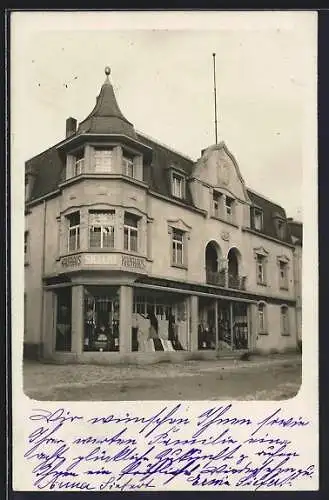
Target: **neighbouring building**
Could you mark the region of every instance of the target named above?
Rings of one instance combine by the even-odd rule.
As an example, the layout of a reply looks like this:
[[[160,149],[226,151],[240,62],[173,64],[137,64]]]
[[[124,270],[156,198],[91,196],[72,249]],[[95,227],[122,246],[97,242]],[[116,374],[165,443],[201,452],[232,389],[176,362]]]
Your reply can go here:
[[[196,162],[135,130],[119,109],[109,77],[110,70],[106,68],[106,77],[93,110],[79,125],[73,117],[66,120],[66,137],[60,142],[26,162],[25,179],[25,327],[24,350],[26,356],[49,358],[61,361],[80,361],[145,359],[140,353],[156,358],[163,351],[176,359],[197,351],[219,353],[249,350],[269,351],[295,349],[301,333],[300,322],[301,299],[297,284],[300,280],[301,250],[291,235],[292,224],[286,217],[285,210],[246,186],[235,158],[223,142],[207,147]]]
[[[294,270],[294,283],[295,287],[296,309],[296,316],[297,338],[301,346],[302,336],[302,256],[303,234],[303,227],[301,222],[288,217],[288,225],[289,225],[292,243],[294,244],[294,256],[293,260]]]

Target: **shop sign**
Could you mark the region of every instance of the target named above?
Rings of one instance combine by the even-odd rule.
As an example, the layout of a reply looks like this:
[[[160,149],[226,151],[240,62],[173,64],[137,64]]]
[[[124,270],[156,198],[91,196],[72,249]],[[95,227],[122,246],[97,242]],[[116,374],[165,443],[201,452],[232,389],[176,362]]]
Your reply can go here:
[[[90,265],[116,265],[116,255],[114,254],[85,254],[84,258],[85,262],[85,264]]]
[[[128,267],[130,268],[144,270],[145,268],[145,263],[144,259],[132,256],[130,256],[122,255],[122,266],[124,267]]]
[[[79,267],[81,264],[81,255],[72,255],[64,257],[61,259],[61,263],[63,267]]]

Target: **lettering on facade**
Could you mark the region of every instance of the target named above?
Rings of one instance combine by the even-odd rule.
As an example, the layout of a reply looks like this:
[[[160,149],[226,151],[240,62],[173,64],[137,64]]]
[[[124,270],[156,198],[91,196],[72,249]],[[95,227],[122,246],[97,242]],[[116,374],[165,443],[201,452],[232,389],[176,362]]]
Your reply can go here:
[[[114,254],[87,254],[84,256],[85,262],[85,264],[90,265],[116,265],[116,255]]]
[[[122,258],[122,266],[125,267],[131,267],[129,268],[144,270],[145,268],[145,261],[141,258],[130,256],[123,255]]]
[[[61,261],[63,267],[79,267],[81,264],[81,255],[73,255],[71,256],[63,257]]]

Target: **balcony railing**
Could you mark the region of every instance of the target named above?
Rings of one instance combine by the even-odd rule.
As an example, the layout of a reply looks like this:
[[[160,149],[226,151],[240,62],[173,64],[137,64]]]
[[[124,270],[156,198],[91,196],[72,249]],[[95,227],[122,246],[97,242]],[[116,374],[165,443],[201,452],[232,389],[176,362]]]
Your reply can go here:
[[[225,287],[225,271],[216,272],[207,269],[206,272],[206,279],[207,283],[220,286]]]
[[[228,278],[228,287],[231,288],[235,289],[244,290],[246,289],[246,277],[244,276],[235,276],[229,275]]]
[[[227,277],[225,271],[216,272],[206,269],[206,281],[207,283],[227,288],[242,290],[246,290],[246,276],[238,276],[228,275]]]

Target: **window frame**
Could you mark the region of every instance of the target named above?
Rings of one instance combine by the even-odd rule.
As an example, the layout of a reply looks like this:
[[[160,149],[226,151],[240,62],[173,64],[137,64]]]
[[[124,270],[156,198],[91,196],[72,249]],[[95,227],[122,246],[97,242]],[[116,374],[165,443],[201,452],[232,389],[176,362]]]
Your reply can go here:
[[[93,155],[94,161],[94,172],[97,174],[109,174],[113,173],[113,147],[107,146],[109,147],[94,147]],[[109,168],[103,168],[106,163],[104,158],[103,157],[100,163],[101,163],[101,169],[97,164],[97,154],[102,152],[106,153],[104,152],[111,153],[109,156],[110,160],[109,164]]]
[[[256,231],[262,231],[263,229],[263,211],[261,208],[254,206],[252,208],[251,214],[252,212],[252,228]],[[259,216],[260,223],[260,227],[256,227],[256,217]]]
[[[185,232],[182,230],[174,227],[172,228],[171,237],[171,265],[175,267],[186,267],[185,259]],[[181,258],[181,262],[178,262],[177,255],[179,255],[178,252],[178,248],[180,245],[181,249],[180,247]],[[177,235],[178,235],[182,238],[181,239],[177,239]]]
[[[94,250],[100,249],[101,250],[111,250],[115,248],[115,210],[99,210],[89,210],[88,217],[88,245],[89,249]],[[92,218],[89,216],[94,214],[109,214],[112,218],[112,224],[96,223],[91,223],[90,219]],[[96,228],[100,228],[100,245],[94,246],[91,243],[91,232]],[[111,228],[110,235],[109,237],[111,244],[105,246],[104,243],[105,228]]]
[[[259,254],[257,254],[256,259],[256,274],[257,284],[259,285],[266,286],[266,259],[263,255]],[[260,280],[259,278],[259,271],[261,268],[261,273],[262,275]]]
[[[139,253],[139,227],[140,217],[133,213],[126,211],[124,213],[124,225],[123,223],[124,236],[123,247],[125,251],[136,253]],[[132,217],[136,219],[136,226],[133,226],[125,222],[126,215]],[[132,234],[132,233],[136,233],[136,250],[131,248]],[[126,240],[125,235],[126,237],[126,229],[127,231],[127,247],[129,248],[126,248],[125,244]]]
[[[122,159],[123,171],[124,169],[123,173],[124,175],[130,178],[135,178],[135,165],[134,158],[132,158],[123,154]],[[130,168],[131,166],[131,174],[129,173],[128,168],[128,164]]]
[[[24,263],[25,265],[29,263],[30,253],[29,249],[30,245],[30,234],[28,230],[25,230],[24,233]]]
[[[66,218],[68,222],[68,243],[67,245],[68,253],[80,251],[80,230],[81,226],[80,211],[76,211],[66,215]],[[71,220],[73,216],[78,214],[79,216],[79,223],[74,225],[71,225]],[[70,248],[71,236],[71,232],[76,234],[75,235],[75,243],[74,248]]]
[[[288,263],[283,261],[284,260],[279,260],[279,285],[280,289],[284,290],[288,290],[289,288],[288,269]],[[282,268],[284,271],[284,276],[282,279]]]
[[[225,195],[224,202],[224,207],[225,219],[228,221],[233,223],[234,221],[234,217],[235,199],[230,196]],[[229,200],[230,204],[228,205],[227,203]],[[229,212],[228,210],[229,208]]]
[[[291,336],[290,327],[289,307],[284,304],[280,306],[280,324],[281,336]],[[283,311],[285,311],[285,315],[283,315]]]
[[[218,218],[221,217],[222,213],[221,205],[222,203],[223,198],[223,194],[220,192],[216,190],[213,190],[212,199],[212,210],[213,216]],[[217,210],[215,208],[215,203],[219,204],[218,205]],[[217,198],[215,201],[215,197]]]
[[[266,302],[262,301],[257,303],[257,333],[260,335],[268,335],[268,331],[267,312],[267,306]],[[261,328],[260,313],[260,306],[262,309],[262,326]]]
[[[178,199],[182,199],[182,201],[185,197],[185,176],[175,171],[173,171],[171,177],[171,190],[172,196]],[[180,182],[180,193],[178,194],[175,193],[175,179]]]

